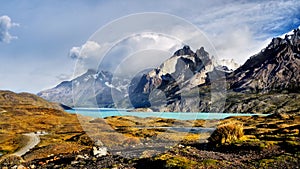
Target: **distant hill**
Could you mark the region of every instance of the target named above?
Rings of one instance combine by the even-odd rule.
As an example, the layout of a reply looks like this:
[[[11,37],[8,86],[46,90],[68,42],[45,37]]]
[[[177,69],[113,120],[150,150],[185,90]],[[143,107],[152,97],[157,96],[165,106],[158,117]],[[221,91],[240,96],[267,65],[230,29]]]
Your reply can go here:
[[[53,144],[57,142],[61,142],[65,136],[63,134],[68,133],[72,136],[72,133],[81,133],[82,129],[75,114],[66,113],[60,105],[56,103],[52,103],[44,99],[33,94],[25,93],[16,93],[9,91],[0,91],[0,153],[3,154],[10,153],[14,152],[25,144],[26,144],[27,137],[21,134],[42,131],[44,131],[48,133],[47,137],[51,143],[48,143],[48,141],[43,141],[42,146],[48,146],[49,144]],[[58,135],[58,133],[62,133],[63,135]]]
[[[45,108],[49,108],[53,109],[62,110],[62,109],[63,108],[58,105],[60,104],[52,103],[44,99],[33,94],[27,93],[16,93],[9,91],[0,91],[0,107],[3,109],[25,108],[41,107]]]

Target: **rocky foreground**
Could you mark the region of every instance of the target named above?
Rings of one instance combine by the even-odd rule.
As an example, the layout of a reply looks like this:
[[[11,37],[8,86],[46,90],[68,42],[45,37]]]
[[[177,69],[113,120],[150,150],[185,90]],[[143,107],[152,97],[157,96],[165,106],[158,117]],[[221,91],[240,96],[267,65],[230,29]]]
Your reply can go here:
[[[96,158],[92,153],[92,151],[83,151],[79,153],[55,155],[47,158],[20,163],[18,158],[12,159],[14,162],[11,161],[6,163],[1,164],[8,167],[21,166],[31,168],[295,168],[299,167],[299,152],[295,153],[293,150],[289,150],[288,147],[273,146],[268,148],[263,149],[259,147],[242,147],[230,146],[219,148],[210,148],[206,145],[188,145],[180,144],[165,153],[152,158],[130,159],[115,155],[108,155]]]
[[[11,156],[6,156],[1,160],[0,164],[2,168],[84,168],[298,168],[300,156],[300,136],[299,132],[300,126],[300,118],[299,114],[292,114],[277,113],[264,117],[257,116],[249,117],[231,117],[218,122],[218,127],[208,139],[208,142],[199,142],[200,135],[190,135],[184,138],[163,152],[155,154],[153,151],[146,150],[138,157],[128,158],[115,152],[105,151],[102,146],[91,141],[89,146],[84,149],[50,154],[43,156],[39,153],[39,149],[45,151],[45,147],[41,146],[21,157]],[[147,124],[153,127],[171,126],[180,122],[173,119],[154,119],[156,118],[145,119],[133,117],[110,117],[103,120],[121,134],[129,137],[137,143],[147,138],[154,139],[162,132],[159,128],[148,130],[143,130],[139,128],[140,125]],[[79,143],[78,139],[84,135],[83,133],[81,136],[73,137],[60,142],[61,146],[53,146],[54,149],[60,148],[64,148],[69,144]],[[196,121],[193,126],[202,126],[213,122],[201,121]],[[95,119],[90,122],[97,123],[102,123],[101,119]],[[189,124],[186,120],[179,124]],[[131,129],[127,125],[132,125]],[[172,138],[167,139],[172,140]]]

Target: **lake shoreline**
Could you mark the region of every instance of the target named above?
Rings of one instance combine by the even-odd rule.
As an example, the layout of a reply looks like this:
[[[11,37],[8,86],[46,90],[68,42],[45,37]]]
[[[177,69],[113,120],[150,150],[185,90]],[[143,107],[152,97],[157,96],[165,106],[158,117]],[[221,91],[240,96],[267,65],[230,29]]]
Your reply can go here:
[[[267,116],[270,114],[262,114],[240,113],[219,113],[213,112],[215,113],[207,112],[141,112],[127,111],[130,109],[124,109],[104,108],[74,108],[70,110],[64,110],[67,112],[73,114],[79,114],[85,116],[96,118],[104,118],[114,116],[134,116],[143,118],[152,117],[156,117],[170,119],[192,120],[200,119],[207,120],[218,120],[223,119],[234,116]]]

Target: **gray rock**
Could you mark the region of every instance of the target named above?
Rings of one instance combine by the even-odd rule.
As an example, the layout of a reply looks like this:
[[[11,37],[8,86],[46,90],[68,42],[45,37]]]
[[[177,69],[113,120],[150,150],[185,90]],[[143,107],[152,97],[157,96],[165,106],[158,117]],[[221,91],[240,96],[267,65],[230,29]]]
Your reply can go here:
[[[285,91],[283,90],[294,92],[299,91],[300,83],[300,58],[298,57],[300,53],[300,39],[299,37],[300,31],[295,29],[294,34],[290,35],[286,35],[286,39],[278,38],[274,38],[270,44],[264,49],[259,53],[253,56],[245,62],[245,64],[240,67],[229,76],[230,88],[238,92],[260,92],[267,93],[271,91]]]
[[[93,154],[94,156],[99,157],[104,156],[108,154],[107,148],[105,147],[93,147]]]

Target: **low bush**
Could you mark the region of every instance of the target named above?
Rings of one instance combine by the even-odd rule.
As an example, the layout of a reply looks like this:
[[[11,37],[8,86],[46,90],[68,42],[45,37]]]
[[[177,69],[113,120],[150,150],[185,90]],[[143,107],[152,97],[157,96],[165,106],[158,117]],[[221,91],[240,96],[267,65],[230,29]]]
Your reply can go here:
[[[208,139],[208,141],[212,144],[216,145],[220,145],[228,143],[229,144],[234,142],[238,140],[244,135],[243,130],[243,125],[239,123],[229,122],[231,123],[227,123],[219,125],[216,129]]]

